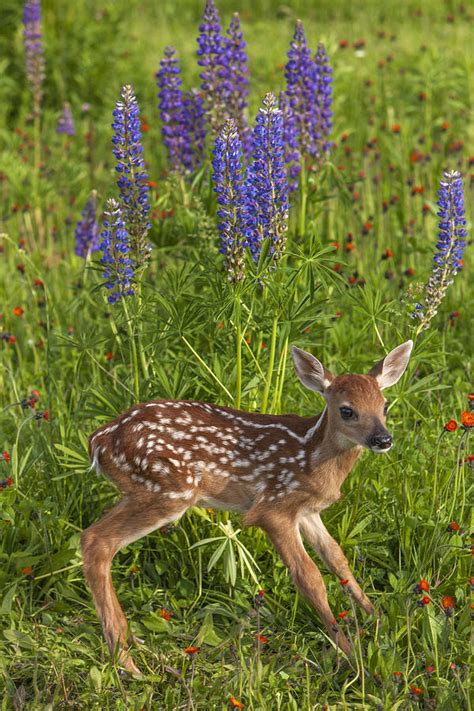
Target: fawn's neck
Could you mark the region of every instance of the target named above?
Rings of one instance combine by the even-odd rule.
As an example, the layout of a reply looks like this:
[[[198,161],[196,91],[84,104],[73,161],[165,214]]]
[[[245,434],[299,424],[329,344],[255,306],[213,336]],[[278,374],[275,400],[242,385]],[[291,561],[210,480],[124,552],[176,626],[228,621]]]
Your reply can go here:
[[[309,465],[311,473],[317,474],[322,470],[330,469],[337,481],[337,485],[341,485],[349,474],[362,452],[362,447],[340,436],[329,427],[327,407],[319,417],[314,418],[314,422],[311,426],[309,432],[311,436],[309,444]]]

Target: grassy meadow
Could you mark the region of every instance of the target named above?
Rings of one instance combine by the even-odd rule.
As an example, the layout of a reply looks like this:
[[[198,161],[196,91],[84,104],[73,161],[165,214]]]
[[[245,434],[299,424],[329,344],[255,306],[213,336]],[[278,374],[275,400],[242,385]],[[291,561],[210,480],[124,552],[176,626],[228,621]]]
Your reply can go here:
[[[31,118],[32,98],[24,67],[21,1],[3,0],[0,18],[0,709],[224,709],[240,707],[257,710],[430,709],[453,711],[471,708],[469,685],[469,503],[472,469],[468,419],[472,398],[473,307],[471,230],[462,266],[428,329],[419,333],[411,314],[431,273],[438,229],[437,192],[444,169],[459,169],[464,179],[467,222],[472,222],[474,174],[474,126],[472,122],[474,14],[469,4],[414,0],[395,2],[218,0],[223,27],[239,11],[251,66],[250,118],[255,115],[266,91],[283,91],[286,56],[296,20],[302,18],[310,48],[324,41],[334,72],[334,147],[327,162],[308,175],[303,234],[299,192],[292,197],[286,255],[264,283],[251,275],[236,287],[228,283],[219,251],[215,196],[208,167],[181,184],[168,172],[153,78],[166,45],[172,44],[180,54],[184,87],[199,86],[196,37],[204,3],[193,0],[42,1],[45,78],[40,133]],[[193,508],[175,525],[154,533],[118,552],[113,564],[114,585],[134,633],[145,641],[133,653],[144,678],[126,678],[110,660],[81,566],[79,534],[113,504],[118,495],[111,483],[89,471],[87,436],[135,402],[161,398],[194,399],[272,413],[317,414],[324,400],[302,387],[294,373],[289,348],[293,344],[310,351],[335,373],[366,372],[387,352],[410,337],[416,344],[404,379],[387,392],[394,448],[381,458],[367,451],[345,483],[341,500],[323,513],[324,522],[342,547],[378,614],[370,618],[354,608],[338,581],[321,565],[332,609],[354,641],[354,658],[338,657],[314,611],[297,594],[288,573],[260,529],[243,529],[240,515]],[[100,207],[117,192],[111,141],[112,112],[123,84],[133,85],[141,111],[144,153],[150,181],[152,254],[139,296],[109,305],[96,253],[87,261],[74,254],[74,230],[90,190],[97,190]],[[76,135],[59,135],[55,129],[64,101],[71,103]]]

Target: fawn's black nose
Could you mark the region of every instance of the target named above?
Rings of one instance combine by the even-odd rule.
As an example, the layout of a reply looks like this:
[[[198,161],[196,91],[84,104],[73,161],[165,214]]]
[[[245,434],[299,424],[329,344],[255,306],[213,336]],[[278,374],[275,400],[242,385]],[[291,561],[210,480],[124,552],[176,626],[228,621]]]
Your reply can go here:
[[[387,433],[376,434],[371,437],[370,444],[371,447],[376,449],[383,450],[389,449],[392,445],[392,436],[386,432]]]

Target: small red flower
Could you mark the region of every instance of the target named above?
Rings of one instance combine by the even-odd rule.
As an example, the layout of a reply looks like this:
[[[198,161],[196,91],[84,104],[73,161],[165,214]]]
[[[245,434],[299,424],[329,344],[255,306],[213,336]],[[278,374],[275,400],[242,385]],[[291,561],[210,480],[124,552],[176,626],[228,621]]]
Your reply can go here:
[[[229,704],[234,708],[236,708],[240,709],[244,708],[244,704],[235,698],[236,697],[231,696],[229,700]]]
[[[332,243],[332,247],[333,245],[336,250],[337,252],[340,248],[340,243],[336,241],[335,241],[333,242]]]
[[[434,666],[430,665],[426,667],[425,672],[429,675],[433,674],[436,670]]]
[[[427,580],[426,579],[422,579],[419,584],[420,591],[427,592],[430,590],[430,586]]]
[[[113,360],[113,356],[114,357],[112,352],[107,352],[105,355],[106,360],[109,361],[109,362]]]
[[[186,648],[185,647],[184,652],[192,657],[200,651],[200,647],[194,646],[190,646]]]
[[[39,288],[44,288],[44,284],[42,280],[38,277],[34,279],[34,286],[41,287]]]
[[[6,486],[12,486],[13,484],[13,479],[10,477],[8,477],[5,481]]]
[[[420,696],[423,694],[423,690],[420,688],[415,686],[415,685],[411,685],[413,686],[410,686],[410,690],[414,696]]]
[[[173,615],[173,613],[169,610],[165,608],[161,608],[160,612],[160,616],[161,618],[167,620],[165,621],[170,621],[170,620]]]
[[[393,257],[393,251],[389,248],[387,248],[383,256],[384,259],[388,259]]]
[[[424,192],[424,186],[418,185],[416,185],[412,187],[411,194],[413,196],[417,194],[423,194]]]
[[[448,531],[451,532],[456,532],[460,531],[460,526],[456,521],[452,521],[448,526]]]
[[[447,131],[449,129],[450,125],[448,121],[444,121],[441,125],[441,129],[444,131]]]
[[[421,601],[422,605],[426,606],[426,605],[430,604],[431,600],[429,596],[423,596],[421,599]]]
[[[31,575],[33,571],[33,570],[32,566],[26,566],[21,569],[21,573],[24,575]]]
[[[441,602],[441,607],[445,610],[451,609],[455,608],[456,602],[456,601],[455,597],[447,595],[446,595],[442,597]]]
[[[469,455],[463,460],[466,462],[474,462],[474,455]]]
[[[15,335],[9,335],[8,342],[10,344],[15,344],[17,340]]]
[[[340,49],[344,49],[348,47],[349,46],[349,42],[347,39],[343,39],[339,41],[339,47]]]
[[[410,267],[406,269],[404,273],[406,277],[413,277],[415,274],[415,270],[412,268]]]
[[[453,420],[449,420],[444,426],[444,429],[447,431],[452,432],[456,431],[458,427],[457,422]]]
[[[469,428],[474,427],[474,412],[464,411],[461,415],[461,420],[462,424],[465,428]]]
[[[339,584],[344,587],[348,585],[349,584],[349,580],[348,579],[344,579],[339,581]]]
[[[470,401],[474,401],[474,393],[470,393],[468,396],[468,400]]]
[[[338,614],[338,618],[340,619],[344,619],[350,614],[349,611],[345,610],[343,611],[342,611]]]
[[[18,317],[20,317],[24,314],[24,310],[22,307],[18,306],[13,309],[13,314]]]
[[[391,129],[392,133],[397,134],[399,134],[401,130],[401,128],[400,124],[393,124],[391,127]]]
[[[395,671],[392,675],[396,683],[400,683],[402,681],[403,677],[403,673],[399,671]]]
[[[3,451],[2,456],[3,460],[6,462],[10,462],[11,460],[11,456],[9,452],[7,451]]]
[[[261,634],[259,634],[255,636],[257,640],[260,644],[267,644],[269,640],[268,639],[268,638]]]

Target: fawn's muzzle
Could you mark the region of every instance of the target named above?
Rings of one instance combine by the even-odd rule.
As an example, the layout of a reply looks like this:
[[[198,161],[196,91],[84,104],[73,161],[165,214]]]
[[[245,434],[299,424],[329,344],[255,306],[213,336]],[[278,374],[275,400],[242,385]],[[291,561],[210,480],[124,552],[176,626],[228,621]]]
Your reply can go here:
[[[387,433],[376,434],[371,437],[369,441],[369,447],[374,451],[379,452],[383,452],[388,451],[391,447],[393,442],[392,437],[389,433],[385,432]]]

